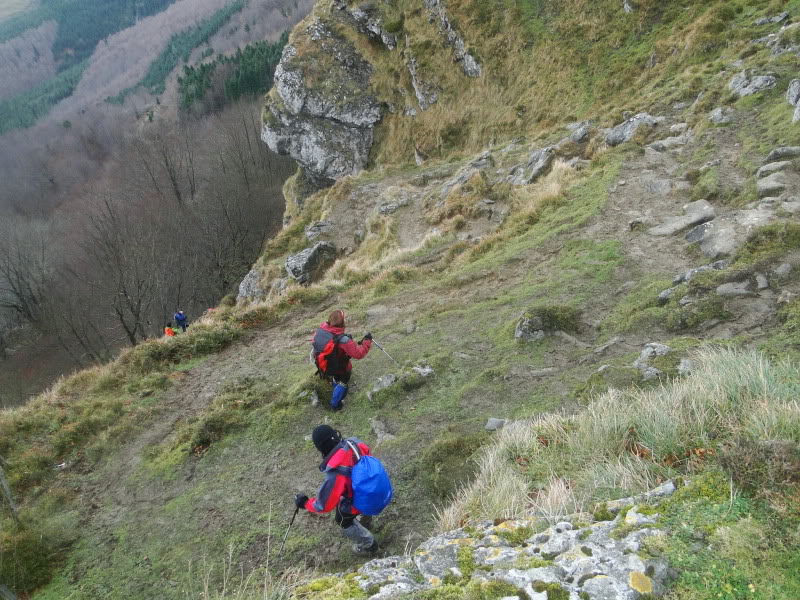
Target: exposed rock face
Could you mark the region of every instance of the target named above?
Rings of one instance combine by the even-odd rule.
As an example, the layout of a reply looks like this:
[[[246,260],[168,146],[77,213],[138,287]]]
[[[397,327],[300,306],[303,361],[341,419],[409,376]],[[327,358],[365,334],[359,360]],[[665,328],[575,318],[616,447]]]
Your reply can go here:
[[[796,123],[800,121],[800,79],[795,79],[790,83],[786,97],[790,105],[795,107],[792,122]]]
[[[631,140],[639,129],[642,127],[654,128],[659,121],[646,113],[640,113],[625,122],[611,129],[606,136],[606,143],[611,146],[616,146]]]
[[[421,110],[425,110],[437,102],[441,90],[434,84],[423,80],[419,74],[418,63],[415,57],[408,51],[406,54],[406,65],[411,76],[413,86],[417,100]]]
[[[363,3],[351,9],[344,0],[333,0],[332,7],[345,13],[351,18],[357,30],[373,39],[380,41],[390,50],[395,50],[397,43],[396,36],[386,31],[380,17],[374,5],[368,2]]]
[[[431,538],[422,544],[411,557],[396,556],[369,561],[358,570],[353,579],[370,600],[382,600],[413,597],[415,593],[441,586],[446,579],[478,589],[494,582],[505,582],[518,590],[518,594],[506,597],[545,600],[558,592],[558,597],[624,600],[636,600],[646,594],[663,595],[669,580],[677,575],[662,558],[653,558],[642,552],[645,541],[650,537],[666,535],[657,527],[659,515],[642,513],[641,503],[659,500],[675,491],[675,484],[669,481],[651,492],[635,497],[607,503],[607,510],[617,515],[614,519],[578,526],[584,518],[566,519],[544,528],[533,521],[506,521],[496,525],[491,522],[481,522]],[[628,510],[624,519],[620,511],[626,506]]]
[[[261,280],[260,273],[254,266],[247,274],[241,282],[239,286],[239,290],[237,300],[242,300],[253,299],[258,300],[263,298],[266,296],[266,292],[261,286]]]
[[[324,186],[341,177],[359,172],[366,164],[373,141],[373,128],[382,118],[381,107],[368,89],[372,68],[357,52],[351,44],[336,34],[321,19],[316,19],[298,35],[305,37],[301,41],[309,47],[301,55],[297,50],[297,42],[285,46],[281,60],[275,72],[275,83],[265,108],[262,138],[272,150],[280,154],[289,155],[300,163],[307,178],[316,185]]]
[[[532,152],[526,163],[513,167],[510,172],[507,181],[515,185],[526,185],[532,183],[537,179],[549,171],[555,158],[555,150],[551,147],[546,147]]]
[[[429,11],[431,21],[436,21],[442,34],[448,43],[454,49],[454,61],[460,65],[465,75],[472,77],[479,77],[482,71],[481,67],[473,56],[467,51],[464,39],[458,34],[448,16],[445,8],[440,0],[425,0],[425,4]]]
[[[756,75],[749,70],[745,70],[733,77],[728,86],[731,91],[741,97],[752,95],[775,87],[777,83],[777,79],[771,75]]]
[[[326,269],[332,265],[336,257],[336,250],[332,243],[326,242],[320,242],[312,247],[304,250],[297,254],[287,257],[286,262],[286,269],[288,274],[297,281],[302,284],[310,283],[319,277]]]
[[[758,19],[754,23],[755,25],[760,26],[770,24],[776,24],[784,22],[789,16],[789,12],[784,12],[779,14],[772,17],[765,17]]]

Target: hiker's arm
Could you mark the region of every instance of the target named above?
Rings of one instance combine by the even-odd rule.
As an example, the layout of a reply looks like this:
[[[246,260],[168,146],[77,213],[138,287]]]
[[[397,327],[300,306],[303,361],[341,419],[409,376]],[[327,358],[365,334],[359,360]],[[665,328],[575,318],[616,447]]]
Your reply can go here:
[[[352,338],[347,343],[341,344],[342,350],[350,357],[357,360],[365,357],[368,353],[371,347],[372,341],[368,339],[363,340],[361,344],[356,343]]]
[[[344,477],[332,471],[325,474],[325,479],[317,493],[316,498],[310,498],[305,505],[307,511],[317,513],[325,513],[329,512],[335,508],[345,490],[346,481]]]

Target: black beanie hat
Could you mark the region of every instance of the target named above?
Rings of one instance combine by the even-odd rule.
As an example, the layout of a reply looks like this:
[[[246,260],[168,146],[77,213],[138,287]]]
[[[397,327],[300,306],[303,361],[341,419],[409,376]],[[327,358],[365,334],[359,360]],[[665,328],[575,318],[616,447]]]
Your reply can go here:
[[[312,440],[316,448],[325,456],[341,441],[341,434],[330,426],[328,425],[319,425],[312,431]]]

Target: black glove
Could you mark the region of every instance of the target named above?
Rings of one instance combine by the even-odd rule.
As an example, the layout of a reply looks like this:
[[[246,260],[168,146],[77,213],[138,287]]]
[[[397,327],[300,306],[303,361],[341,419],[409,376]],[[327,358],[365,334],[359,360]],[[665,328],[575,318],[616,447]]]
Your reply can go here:
[[[296,507],[299,509],[305,509],[305,505],[309,499],[309,497],[305,495],[301,494],[297,494],[294,499]]]
[[[366,332],[363,338],[365,340],[372,340],[373,338],[371,332]]]

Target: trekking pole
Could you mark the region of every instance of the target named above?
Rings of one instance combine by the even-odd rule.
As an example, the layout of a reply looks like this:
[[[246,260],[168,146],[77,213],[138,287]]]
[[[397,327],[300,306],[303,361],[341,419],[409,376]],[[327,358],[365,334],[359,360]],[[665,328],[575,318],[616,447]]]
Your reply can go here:
[[[402,368],[396,360],[392,358],[380,344],[373,338],[372,341],[385,355],[400,368]]]
[[[281,558],[285,543],[288,537],[289,532],[300,509],[300,507],[297,507],[293,515],[282,541],[277,558],[278,561]]]

